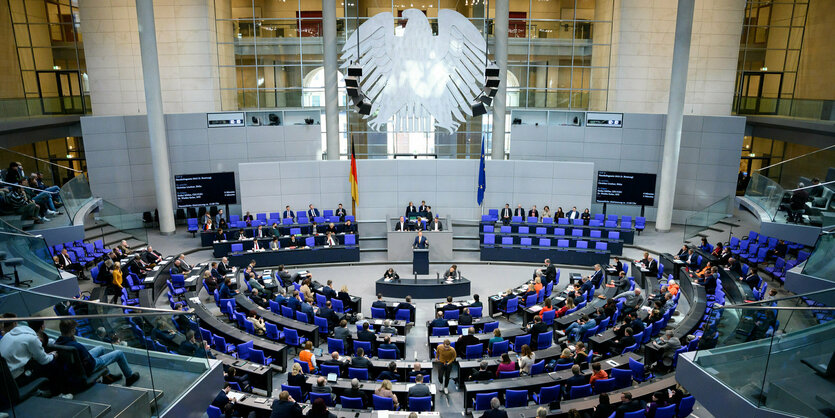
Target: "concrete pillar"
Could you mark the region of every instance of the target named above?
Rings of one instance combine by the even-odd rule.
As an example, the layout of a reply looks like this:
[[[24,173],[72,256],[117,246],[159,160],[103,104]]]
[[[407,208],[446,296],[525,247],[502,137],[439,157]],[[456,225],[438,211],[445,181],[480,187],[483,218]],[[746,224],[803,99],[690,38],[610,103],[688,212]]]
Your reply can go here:
[[[507,86],[507,57],[509,4],[509,0],[497,0],[495,9],[496,13],[494,20],[494,41],[495,47],[494,56],[500,71],[499,75],[500,79],[499,89],[492,103],[493,113],[492,140],[492,148],[491,155],[494,160],[504,160],[505,138],[506,102]]]
[[[172,179],[169,159],[168,148],[161,93],[161,88],[153,5],[153,0],[136,0],[137,17],[147,113],[152,166],[154,178],[155,194],[159,215],[160,233],[164,235],[174,234],[175,230],[171,183]]]
[[[655,228],[660,232],[666,232],[670,230],[676,186],[676,182],[679,157],[688,68],[695,0],[678,0],[673,59],[672,64],[670,90],[665,132],[660,186]]]
[[[327,160],[339,160],[339,125],[337,59],[337,38],[335,0],[322,0],[324,56],[324,82],[326,129]]]
[[[536,67],[535,79],[536,81],[535,107],[540,108],[546,107],[547,101],[547,95],[546,91],[547,87],[547,76],[548,72],[547,61],[545,61],[542,66]]]

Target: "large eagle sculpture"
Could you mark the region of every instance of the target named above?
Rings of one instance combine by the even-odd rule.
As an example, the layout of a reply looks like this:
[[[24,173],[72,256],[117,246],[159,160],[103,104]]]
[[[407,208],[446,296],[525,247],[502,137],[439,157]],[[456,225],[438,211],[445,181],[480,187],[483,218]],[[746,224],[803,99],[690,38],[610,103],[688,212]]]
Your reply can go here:
[[[464,16],[452,10],[440,9],[438,16],[438,37],[434,36],[429,22],[422,10],[408,9],[401,15],[407,22],[401,36],[395,35],[395,19],[390,12],[379,13],[362,24],[348,39],[342,51],[343,68],[353,65],[362,66],[363,72],[360,83],[363,92],[371,102],[371,112],[366,117],[369,128],[378,131],[393,118],[398,131],[426,131],[432,118],[436,127],[452,133],[472,114],[472,102],[479,94],[484,83],[486,41],[480,31]]]

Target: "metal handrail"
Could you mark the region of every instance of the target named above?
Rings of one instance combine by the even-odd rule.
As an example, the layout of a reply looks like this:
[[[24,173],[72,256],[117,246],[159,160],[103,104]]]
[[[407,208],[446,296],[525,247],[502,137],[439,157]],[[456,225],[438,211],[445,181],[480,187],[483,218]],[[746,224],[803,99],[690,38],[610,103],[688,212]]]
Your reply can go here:
[[[805,154],[785,160],[779,162],[765,167],[763,167],[757,170],[758,171],[766,170],[766,169],[777,166],[787,162],[795,160],[801,158],[823,151],[833,148],[835,148],[835,145],[831,145],[831,146],[824,148]]]
[[[44,192],[52,194],[58,194],[61,192],[52,192],[45,190],[34,188],[27,186],[23,186],[19,184],[4,182],[6,181],[0,181],[0,184],[8,185],[14,187],[18,187],[35,191],[39,192]]]
[[[46,160],[35,157],[16,151],[7,148],[1,147],[0,149],[29,158],[52,165],[68,170],[79,173],[84,172],[81,170],[76,170],[72,168],[63,166],[59,164]]]
[[[831,184],[835,184],[835,180],[831,181],[830,181],[813,185],[806,186],[790,190],[787,190],[792,192],[795,191],[807,189]]]

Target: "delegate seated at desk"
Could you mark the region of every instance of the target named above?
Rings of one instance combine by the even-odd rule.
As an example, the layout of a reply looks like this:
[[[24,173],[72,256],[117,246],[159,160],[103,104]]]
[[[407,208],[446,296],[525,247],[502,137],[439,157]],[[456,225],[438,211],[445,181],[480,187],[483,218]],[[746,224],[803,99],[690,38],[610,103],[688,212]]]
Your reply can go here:
[[[417,236],[416,236],[413,244],[413,248],[418,249],[426,249],[428,246],[428,241],[423,235],[422,231],[419,231]]]
[[[394,230],[397,231],[406,231],[410,229],[410,227],[408,223],[406,223],[405,218],[401,216],[399,221],[396,225]]]

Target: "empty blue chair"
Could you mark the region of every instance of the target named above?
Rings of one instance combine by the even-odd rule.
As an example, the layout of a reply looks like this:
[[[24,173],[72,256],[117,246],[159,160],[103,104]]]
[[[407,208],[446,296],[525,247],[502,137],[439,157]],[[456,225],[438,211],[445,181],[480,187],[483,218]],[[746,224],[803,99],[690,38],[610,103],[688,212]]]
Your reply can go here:
[[[645,229],[646,222],[646,218],[644,217],[636,217],[635,224],[635,229],[639,231],[639,232]]]
[[[526,307],[530,307],[536,304],[537,302],[537,295],[535,294],[526,297],[524,305]]]
[[[509,236],[503,236],[501,241],[502,245],[510,246],[513,245],[513,237]]]
[[[538,235],[543,235],[547,234],[547,229],[544,227],[538,227],[535,229],[535,233]]]
[[[377,350],[379,359],[389,359],[393,360],[397,359],[397,351],[394,349],[384,349],[380,348]]]
[[[555,319],[556,311],[552,310],[546,312],[542,314],[542,321],[548,325],[554,324],[553,323]]]
[[[483,307],[469,307],[470,313],[473,318],[478,318],[482,317]]]
[[[272,363],[273,359],[269,357],[265,357],[264,352],[261,350],[255,349],[251,349],[249,355],[249,361],[260,364],[264,365],[268,365]]]
[[[538,218],[536,217],[529,216],[526,221],[527,223],[531,223],[533,224],[538,223]]]
[[[586,241],[577,241],[576,244],[576,248],[581,249],[588,249],[588,242]]]
[[[631,221],[622,220],[620,226],[621,228],[626,229],[630,229],[632,225],[631,226]]]
[[[490,409],[490,402],[494,397],[498,397],[498,392],[490,392],[488,393],[477,393],[474,400],[474,404],[473,409],[477,411]]]
[[[495,357],[505,353],[508,352],[509,346],[509,341],[505,340],[506,341],[497,342],[493,343],[492,348],[491,355]]]
[[[645,417],[645,411],[643,410],[637,410],[639,411],[628,412],[624,413],[623,417],[626,418],[641,418]]]
[[[394,406],[393,399],[389,397],[382,397],[375,394],[371,396],[373,396],[373,404],[374,410],[395,410]]]
[[[620,239],[620,232],[618,231],[609,231],[608,233],[608,237],[609,239],[618,240]]]
[[[638,382],[642,382],[654,376],[651,374],[647,375],[646,373],[644,364],[632,358],[629,358],[629,365],[633,375],[633,379]]]
[[[307,314],[300,311],[296,311],[296,320],[300,321],[301,322],[308,323],[310,322],[308,317]]]
[[[386,319],[386,310],[383,308],[377,308],[371,307],[372,318],[377,319]]]
[[[485,322],[483,329],[483,333],[487,334],[493,332],[493,330],[497,329],[499,324],[498,321],[494,321],[486,323]]]
[[[341,375],[340,367],[337,365],[321,365],[320,367],[319,365],[320,373],[321,375],[326,376],[331,373],[335,374],[338,377],[342,376]]]
[[[359,380],[369,380],[369,376],[368,369],[360,368],[355,368],[349,367],[348,372],[348,378],[353,379],[355,378]]]
[[[301,228],[294,227],[296,228],[290,228],[290,235],[300,235],[301,233]]]
[[[607,393],[613,391],[616,387],[616,380],[613,378],[609,378],[605,379],[599,379],[594,382],[594,390],[596,394]]]
[[[471,345],[467,345],[465,355],[467,359],[474,359],[481,358],[483,354],[483,344],[475,344]]]
[[[590,384],[585,384],[587,385],[573,386],[570,390],[568,399],[575,399],[590,396],[593,394],[592,388]]]
[[[281,224],[286,226],[287,225],[291,225],[293,222],[294,221],[290,218],[285,218],[281,220]]]
[[[590,230],[590,237],[593,238],[601,238],[602,236],[602,231],[594,229],[595,230]]]
[[[298,336],[298,332],[296,329],[285,327],[284,330],[284,340],[285,344],[298,347],[304,344],[307,340],[303,337]]]
[[[607,221],[609,220],[605,221],[604,226],[606,228],[613,228],[617,227],[617,225],[616,221]]]
[[[356,245],[356,235],[354,234],[346,234],[344,237],[344,245],[348,246],[352,246]]]
[[[488,216],[490,216],[493,221],[494,221],[498,220],[499,210],[497,209],[489,209],[488,212]]]
[[[353,398],[342,396],[340,398],[341,407],[345,409],[364,409],[365,407],[362,401],[362,398]]]
[[[569,240],[565,239],[559,239],[557,242],[557,247],[560,248],[567,248],[569,245]]]
[[[547,405],[554,402],[558,401],[561,391],[561,385],[554,385],[556,386],[541,387],[539,393],[533,393],[532,396],[533,400],[539,405]]]
[[[320,399],[320,398],[324,401],[327,406],[334,406],[333,398],[330,393],[322,393],[310,392],[309,395],[309,399],[312,404],[316,399]]]
[[[449,320],[458,320],[459,316],[459,311],[457,310],[447,310],[443,312],[443,315],[444,319]]]
[[[578,218],[572,220],[572,224],[576,226],[581,226],[585,223],[584,222],[582,219]]]
[[[541,361],[535,363],[531,365],[530,370],[530,375],[532,376],[543,373],[545,368],[545,360],[539,360]]]
[[[537,350],[540,350],[548,348],[552,345],[553,335],[550,331],[546,333],[542,333],[537,336]]]
[[[446,336],[450,335],[450,331],[449,327],[433,327],[432,330],[432,336]]]
[[[290,395],[294,399],[298,402],[302,402],[307,399],[303,395],[301,387],[297,386],[293,386],[282,384],[280,389],[283,391],[287,391]]]
[[[242,252],[243,250],[243,244],[237,243],[239,244],[232,244],[230,248],[231,252]]]
[[[212,344],[215,349],[221,352],[226,354],[230,354],[234,352],[235,348],[234,344],[227,343],[224,337],[213,334]]]
[[[279,331],[276,325],[272,323],[265,322],[265,336],[270,339],[274,341],[280,341],[283,337],[283,332]]]
[[[566,230],[563,228],[555,228],[554,233],[555,236],[565,236],[566,234]]]
[[[340,313],[348,313],[352,311],[351,308],[348,308],[344,307],[342,300],[335,298],[331,298],[332,307],[335,312]]]
[[[616,384],[616,388],[623,388],[631,386],[632,382],[632,371],[627,369],[620,369],[614,368],[610,370],[609,375],[611,377],[615,380]]]
[[[601,251],[607,251],[607,243],[605,242],[596,242],[595,245],[595,249]],[[659,263],[659,267],[660,269],[660,265]]]
[[[528,402],[528,390],[512,390],[508,389],[505,393],[506,402],[505,403],[505,407],[508,408],[527,406]]]
[[[525,226],[520,226],[517,232],[520,234],[529,234],[529,227]]]
[[[484,234],[483,244],[486,246],[490,246],[491,247],[495,245],[495,235],[493,234],[487,233],[489,234]]]
[[[531,334],[523,334],[525,335],[520,335],[515,338],[513,343],[510,345],[510,349],[516,352],[520,352],[522,347],[525,345],[531,345]]]
[[[570,223],[568,219],[563,217],[564,218],[558,218],[558,222],[557,223],[561,225],[567,225]]]
[[[553,218],[551,217],[543,217],[542,219],[542,223],[545,224],[553,224]]]
[[[692,412],[695,404],[695,398],[691,395],[685,397],[681,399],[678,406],[677,417],[682,418],[689,416]]]
[[[654,417],[657,418],[671,418],[675,417],[676,409],[677,405],[672,404],[665,407],[657,408]]]
[[[547,238],[540,238],[538,243],[539,247],[551,247],[551,240]]]
[[[409,411],[418,412],[422,412],[431,411],[432,406],[431,403],[431,396],[425,397],[410,397],[408,401],[408,407]]]
[[[373,355],[372,354],[372,347],[371,342],[365,341],[353,341],[353,347],[355,351],[355,355],[358,348],[363,348],[365,354],[369,356]]]
[[[331,353],[335,351],[341,355],[345,355],[344,348],[344,341],[340,339],[332,338],[327,338],[328,348],[328,352]]]
[[[218,407],[210,405],[207,409],[206,413],[209,418],[221,418],[222,416],[222,412]]]
[[[511,227],[507,225],[502,225],[500,228],[500,233],[504,234],[508,234],[512,232],[511,229]]]
[[[572,233],[571,235],[575,237],[581,237],[585,234],[583,234],[583,230],[578,228],[574,228],[573,230],[572,228]]]
[[[313,237],[307,237],[305,240],[305,245],[308,247],[314,247],[315,245],[315,238]]]
[[[401,320],[406,322],[410,322],[411,320],[410,315],[411,313],[409,309],[398,309],[395,315],[395,320]]]
[[[532,239],[528,237],[524,237],[520,239],[520,245],[523,247],[531,247],[532,243]]]
[[[521,216],[512,216],[511,218],[511,222],[514,223],[520,223],[523,221],[523,217]]]
[[[499,379],[520,377],[520,372],[519,370],[515,370],[513,371],[502,371],[498,373],[498,377]]]
[[[494,231],[494,226],[492,225],[484,225],[483,227],[483,231],[481,232],[488,233],[493,233]]]

